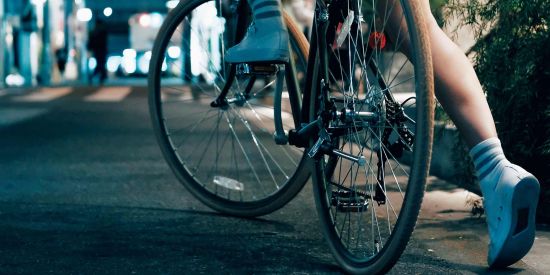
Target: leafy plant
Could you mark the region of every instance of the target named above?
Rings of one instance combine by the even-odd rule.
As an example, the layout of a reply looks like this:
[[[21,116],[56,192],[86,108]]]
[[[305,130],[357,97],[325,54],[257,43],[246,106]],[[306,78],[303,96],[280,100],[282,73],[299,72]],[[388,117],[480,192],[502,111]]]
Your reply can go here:
[[[476,71],[486,93],[506,155],[512,161],[522,166],[535,175],[541,182],[541,195],[537,214],[538,222],[550,223],[550,29],[550,0],[450,0],[447,8],[452,15],[461,17],[465,25],[474,27],[478,40],[472,49],[475,54],[474,62]]]
[[[444,5],[447,4],[448,0],[429,0],[432,13],[440,26],[443,26],[444,22],[444,18],[443,9]]]

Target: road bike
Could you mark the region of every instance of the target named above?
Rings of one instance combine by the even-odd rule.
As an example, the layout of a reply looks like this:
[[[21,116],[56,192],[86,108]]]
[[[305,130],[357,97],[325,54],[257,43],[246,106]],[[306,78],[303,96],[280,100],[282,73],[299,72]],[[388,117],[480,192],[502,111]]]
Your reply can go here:
[[[401,255],[413,231],[421,204],[431,156],[434,98],[430,49],[418,1],[330,0],[317,0],[313,25],[309,42],[286,13],[281,11],[289,32],[291,55],[289,62],[270,63],[229,64],[224,61],[225,51],[242,39],[251,20],[250,10],[245,0],[187,0],[181,2],[167,17],[160,30],[152,54],[149,78],[149,104],[154,130],[163,155],[180,182],[195,196],[209,207],[226,214],[249,217],[268,214],[282,207],[296,196],[311,176],[316,205],[324,235],[335,258],[343,269],[352,273],[380,273],[389,270]]]

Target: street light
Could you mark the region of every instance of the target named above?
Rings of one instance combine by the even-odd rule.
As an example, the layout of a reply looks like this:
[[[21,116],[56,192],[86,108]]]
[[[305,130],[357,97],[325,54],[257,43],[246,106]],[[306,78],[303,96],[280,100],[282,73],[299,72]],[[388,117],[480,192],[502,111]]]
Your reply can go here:
[[[92,13],[91,9],[87,8],[81,8],[77,10],[77,15],[76,13],[77,20],[81,21],[82,22],[89,22],[92,18]]]
[[[107,7],[103,10],[103,14],[107,17],[110,17],[112,15],[113,11],[111,7]]]
[[[180,0],[170,0],[166,2],[166,7],[169,9],[173,9],[178,5],[179,1]]]

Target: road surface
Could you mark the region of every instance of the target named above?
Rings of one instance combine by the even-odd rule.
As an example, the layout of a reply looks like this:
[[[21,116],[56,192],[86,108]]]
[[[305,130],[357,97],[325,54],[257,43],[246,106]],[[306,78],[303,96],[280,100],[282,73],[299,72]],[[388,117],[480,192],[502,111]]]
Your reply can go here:
[[[341,274],[321,235],[311,192],[311,183],[288,205],[275,213],[256,219],[242,219],[220,215],[204,206],[190,195],[172,174],[161,155],[153,135],[148,114],[146,91],[143,87],[109,86],[105,87],[67,87],[8,90],[0,93],[0,273],[9,274],[41,274],[48,273],[71,274],[184,274],[207,273],[240,274]],[[493,272],[485,268],[486,238],[484,218],[472,217],[466,202],[472,195],[436,178],[430,178],[430,183],[417,229],[409,246],[391,273],[396,274],[471,274]],[[509,274],[524,273],[544,273],[550,269],[540,264],[543,251],[501,272]],[[547,248],[548,232],[541,229],[536,246],[541,251]]]

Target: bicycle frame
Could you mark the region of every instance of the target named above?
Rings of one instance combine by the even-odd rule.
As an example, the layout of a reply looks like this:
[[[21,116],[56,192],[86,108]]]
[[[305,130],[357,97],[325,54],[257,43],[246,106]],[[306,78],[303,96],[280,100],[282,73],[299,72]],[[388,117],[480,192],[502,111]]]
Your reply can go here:
[[[328,101],[328,97],[329,90],[327,86],[330,75],[328,71],[330,63],[330,58],[328,54],[329,41],[334,41],[336,35],[334,31],[329,31],[329,27],[334,27],[341,23],[338,18],[334,18],[339,11],[346,17],[349,11],[337,5],[338,1],[332,1],[330,8],[325,0],[317,0],[310,41],[310,47],[308,60],[314,60],[318,56],[318,62],[308,62],[306,77],[306,84],[303,94],[303,101],[307,104],[312,100],[319,100],[310,98],[313,91],[321,89],[322,95],[321,100],[316,102],[318,111],[323,109],[333,103]],[[369,69],[379,76],[377,83],[384,93],[386,100],[392,104],[398,105],[397,101],[388,88],[376,63],[374,62],[368,62]],[[305,143],[305,139],[312,134],[313,124],[318,123],[315,121],[291,133],[294,144],[299,147],[308,147]],[[375,51],[367,47],[365,52],[359,51],[360,56],[353,55],[348,62],[353,65],[358,57],[363,60],[370,60]],[[317,114],[311,113],[306,107],[301,110],[301,121],[308,121]],[[349,33],[357,33],[361,23],[359,19],[355,19],[351,25]],[[358,34],[356,38],[356,44],[352,43],[350,51],[355,51],[357,45],[363,45],[363,38]],[[356,14],[360,14],[359,7],[357,1],[351,0],[352,11]],[[348,79],[344,79],[346,88],[353,84],[354,78]]]
[[[308,60],[318,60],[318,62],[307,62],[305,86],[300,95],[298,82],[295,72],[295,65],[292,57],[287,65],[291,69],[284,71],[287,82],[294,123],[296,129],[290,131],[287,136],[282,127],[281,110],[280,102],[282,90],[276,91],[274,108],[275,124],[275,133],[274,137],[277,144],[289,144],[299,147],[305,148],[310,147],[309,140],[317,138],[320,119],[309,121],[318,114],[314,114],[315,109],[321,112],[328,110],[334,103],[329,101],[329,80],[330,74],[328,70],[330,66],[329,47],[329,41],[333,41],[336,37],[336,33],[328,28],[337,26],[343,18],[334,15],[341,14],[346,17],[349,12],[348,7],[344,7],[337,1],[333,1],[330,6],[323,0],[317,0],[316,5],[312,33],[310,40]],[[229,41],[230,46],[237,43],[245,36],[250,20],[250,13],[249,6],[246,0],[236,0],[231,3],[230,10],[230,16],[224,16],[228,20],[232,20],[234,35],[233,41]],[[212,107],[224,107],[230,103],[226,97],[239,70],[236,64],[230,64],[229,69],[228,80],[216,100],[211,103]],[[377,83],[385,93],[386,100],[393,104],[397,102],[387,88],[385,81],[380,76]],[[365,53],[361,52],[359,57],[354,55],[347,61],[354,65],[357,58],[363,59],[373,53],[367,48]],[[256,76],[252,75],[244,91],[244,97],[248,96],[256,80]],[[361,23],[359,19],[354,19],[350,27],[350,33],[359,34],[358,29]],[[351,0],[352,11],[356,14],[360,14],[359,7],[357,1]],[[344,80],[345,88],[354,85],[354,79],[348,76]],[[368,65],[373,72],[379,72],[376,62],[368,62]],[[363,45],[362,35],[356,35],[356,44]],[[320,91],[321,96],[317,98],[312,98],[313,91]],[[311,106],[311,100],[315,100],[315,108],[311,110],[303,106]],[[356,45],[352,43],[350,51],[355,51]],[[216,0],[221,7],[223,0]],[[354,158],[353,161],[361,161]],[[328,122],[324,121],[326,127]]]
[[[422,26],[415,24],[408,34],[416,38],[414,56],[418,62],[408,66],[398,81],[415,79],[414,85],[402,87],[408,92],[414,88],[419,97],[416,107],[419,126],[404,114],[402,104],[393,99],[392,92],[400,92],[393,83],[392,69],[400,71],[408,61],[406,56],[399,56],[399,63],[386,65],[387,58],[402,50],[399,43],[393,43],[396,47],[387,51],[371,42],[371,34],[379,35],[383,30],[376,26],[379,14],[377,5],[362,4],[361,0],[317,0],[309,51],[304,50],[306,43],[294,28],[289,28],[291,47],[299,46],[298,59],[292,54],[289,62],[281,64],[261,63],[241,63],[237,65],[224,62],[225,50],[244,38],[251,15],[246,0],[189,0],[169,15],[155,44],[150,80],[150,110],[157,137],[165,158],[180,181],[202,202],[219,212],[246,217],[262,215],[278,210],[295,197],[311,175],[316,204],[325,236],[338,262],[348,271],[382,270],[394,264],[406,245],[419,210],[429,164],[432,119],[430,113],[432,91],[430,86],[429,49]],[[208,2],[209,15],[221,27],[212,33],[196,24],[194,39],[200,40],[200,50],[208,54],[193,56],[204,70],[214,74],[191,90],[192,99],[178,93],[171,93],[175,82],[170,78],[162,86],[162,64],[171,41],[180,44],[179,26],[201,20],[203,11],[198,8]],[[409,169],[400,166],[404,150],[412,151],[414,166]],[[285,120],[288,137],[282,127],[283,101],[292,111],[292,119]],[[275,82],[253,83],[264,78],[277,79],[276,91],[263,91]],[[276,130],[275,142],[279,145],[288,142],[289,147],[273,146],[271,133],[274,122]],[[305,79],[301,76],[298,84],[296,73],[300,64],[305,68]],[[269,66],[267,71],[257,70],[254,65]],[[285,83],[290,97],[282,97]],[[395,196],[398,213],[391,204]],[[222,56],[208,55],[213,49]],[[307,54],[309,62],[300,63]],[[371,237],[363,236],[370,228]],[[407,130],[413,124],[415,133]],[[422,15],[416,9],[412,15]],[[303,147],[299,151],[289,146]],[[370,213],[370,222],[364,219]],[[200,135],[204,131],[209,139]],[[400,0],[407,7],[408,1]]]

